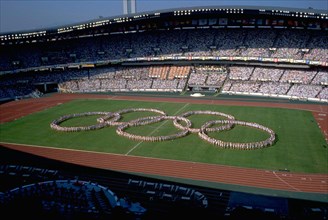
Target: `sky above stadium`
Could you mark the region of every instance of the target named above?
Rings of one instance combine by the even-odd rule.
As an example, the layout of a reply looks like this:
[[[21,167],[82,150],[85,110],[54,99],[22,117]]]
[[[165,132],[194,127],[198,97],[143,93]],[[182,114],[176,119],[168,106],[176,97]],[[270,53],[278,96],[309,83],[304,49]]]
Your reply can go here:
[[[5,32],[22,31],[46,28],[54,27],[62,25],[68,25],[73,23],[82,22],[103,17],[115,16],[123,14],[123,5],[122,0],[0,0],[0,32]],[[136,11],[140,12],[165,9],[177,8],[197,6],[225,6],[229,5],[250,6],[274,6],[296,8],[311,8],[323,10],[328,10],[328,0],[263,0],[258,1],[244,0],[231,0],[227,1],[215,0],[205,0],[201,1],[197,0],[137,0],[136,7]]]

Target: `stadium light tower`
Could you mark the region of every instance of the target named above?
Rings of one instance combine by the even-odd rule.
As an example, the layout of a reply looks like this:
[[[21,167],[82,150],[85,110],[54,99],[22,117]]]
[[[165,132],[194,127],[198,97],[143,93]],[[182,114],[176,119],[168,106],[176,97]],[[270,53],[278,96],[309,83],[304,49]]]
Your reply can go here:
[[[123,0],[123,14],[128,14],[135,13],[136,11],[136,0]]]

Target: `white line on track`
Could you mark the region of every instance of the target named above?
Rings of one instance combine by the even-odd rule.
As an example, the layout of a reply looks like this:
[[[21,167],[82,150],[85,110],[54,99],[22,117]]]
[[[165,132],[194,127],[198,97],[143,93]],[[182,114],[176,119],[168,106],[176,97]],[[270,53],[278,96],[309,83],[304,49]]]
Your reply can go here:
[[[130,153],[142,143],[145,141],[141,141],[137,143],[133,148],[128,151],[125,155],[129,155],[129,153]],[[161,125],[156,128],[150,133],[147,135],[149,136],[153,134],[155,132],[161,127],[167,123],[167,121],[165,121],[165,122],[161,124]],[[181,107],[178,111],[173,114],[176,115],[180,112],[186,107],[190,104],[188,103],[185,104],[185,105]]]
[[[277,175],[275,171],[273,171],[273,174],[281,181],[293,189],[297,191],[302,192],[302,191],[295,187],[291,185],[287,182]]]

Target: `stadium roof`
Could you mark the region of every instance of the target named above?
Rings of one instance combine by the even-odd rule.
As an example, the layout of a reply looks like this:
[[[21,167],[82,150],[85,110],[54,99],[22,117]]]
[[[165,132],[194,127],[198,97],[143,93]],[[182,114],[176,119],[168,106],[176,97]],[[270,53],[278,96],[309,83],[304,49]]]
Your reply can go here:
[[[41,28],[29,30],[10,32],[6,32],[0,33],[2,35],[14,34],[32,32],[49,31],[47,30],[62,29],[68,27],[98,22],[122,18],[130,18],[141,17],[144,15],[158,14],[167,13],[171,13],[177,11],[187,11],[206,12],[206,10],[214,11],[215,10],[220,10],[235,9],[251,11],[261,11],[281,13],[290,13],[316,15],[322,17],[328,21],[328,12],[325,10],[321,10],[309,8],[308,9],[300,8],[290,8],[282,7],[256,6],[217,6],[199,6],[179,8],[172,8],[159,10],[147,11],[137,13],[129,14],[125,14],[113,16],[99,18],[65,25],[55,26],[50,27],[42,29]]]
[[[217,8],[228,9],[232,8],[239,9],[258,10],[261,9],[269,10],[273,10],[297,12],[302,12],[320,14],[328,14],[328,12],[325,10],[313,9],[307,8],[309,9],[299,8],[292,8],[271,6],[242,6],[244,5],[238,6],[234,5],[226,6],[221,6],[217,5],[219,6],[199,6],[180,8],[173,8],[161,10],[156,10],[156,12],[165,12],[177,10],[183,10],[202,9],[204,8],[215,9]]]

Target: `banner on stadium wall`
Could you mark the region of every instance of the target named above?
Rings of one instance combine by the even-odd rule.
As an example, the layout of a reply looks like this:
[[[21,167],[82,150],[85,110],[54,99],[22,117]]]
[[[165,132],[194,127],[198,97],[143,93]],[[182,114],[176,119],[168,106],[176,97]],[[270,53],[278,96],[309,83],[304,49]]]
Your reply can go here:
[[[315,29],[320,29],[320,23],[318,22],[309,22],[307,26],[310,28]]]
[[[135,58],[128,58],[127,61],[137,61],[137,59]]]
[[[109,61],[101,60],[99,61],[95,61],[95,64],[104,65],[109,64]]]
[[[233,58],[233,60],[244,60],[244,57],[240,57],[236,56],[231,58]]]
[[[207,19],[199,19],[199,23],[197,24],[202,25],[207,25],[208,24]]]
[[[307,98],[307,100],[312,101],[320,101],[320,99],[318,98]]]
[[[247,60],[252,61],[250,60],[259,61],[259,57],[247,57],[246,56]]]
[[[227,25],[228,23],[228,19],[226,18],[219,18],[219,25]]]
[[[289,62],[289,59],[285,58],[278,58],[278,62]]]
[[[291,99],[291,96],[287,95],[278,95],[279,98]]]
[[[319,65],[321,63],[318,61],[310,61],[310,64],[315,65]]]
[[[67,67],[71,69],[79,69],[80,67],[80,65],[68,65]]]
[[[209,18],[208,23],[210,25],[216,25],[217,23],[217,18]]]
[[[198,20],[194,19],[192,21],[192,25],[194,26],[198,25]]]
[[[294,60],[294,63],[300,63],[305,64],[306,62],[306,60]]]
[[[110,60],[109,63],[114,64],[120,63],[122,61],[120,60]]]
[[[279,26],[284,25],[285,21],[284,19],[279,19],[277,23],[277,25],[281,25]]]
[[[272,58],[262,58],[262,61],[267,62],[273,62],[275,60]]]
[[[86,64],[82,64],[81,67],[84,68],[90,68],[91,66],[91,68],[96,66],[92,63],[84,63]]]
[[[263,25],[263,19],[257,19],[256,22],[257,25]]]
[[[64,67],[62,66],[54,66],[53,69],[60,70],[64,70]]]

